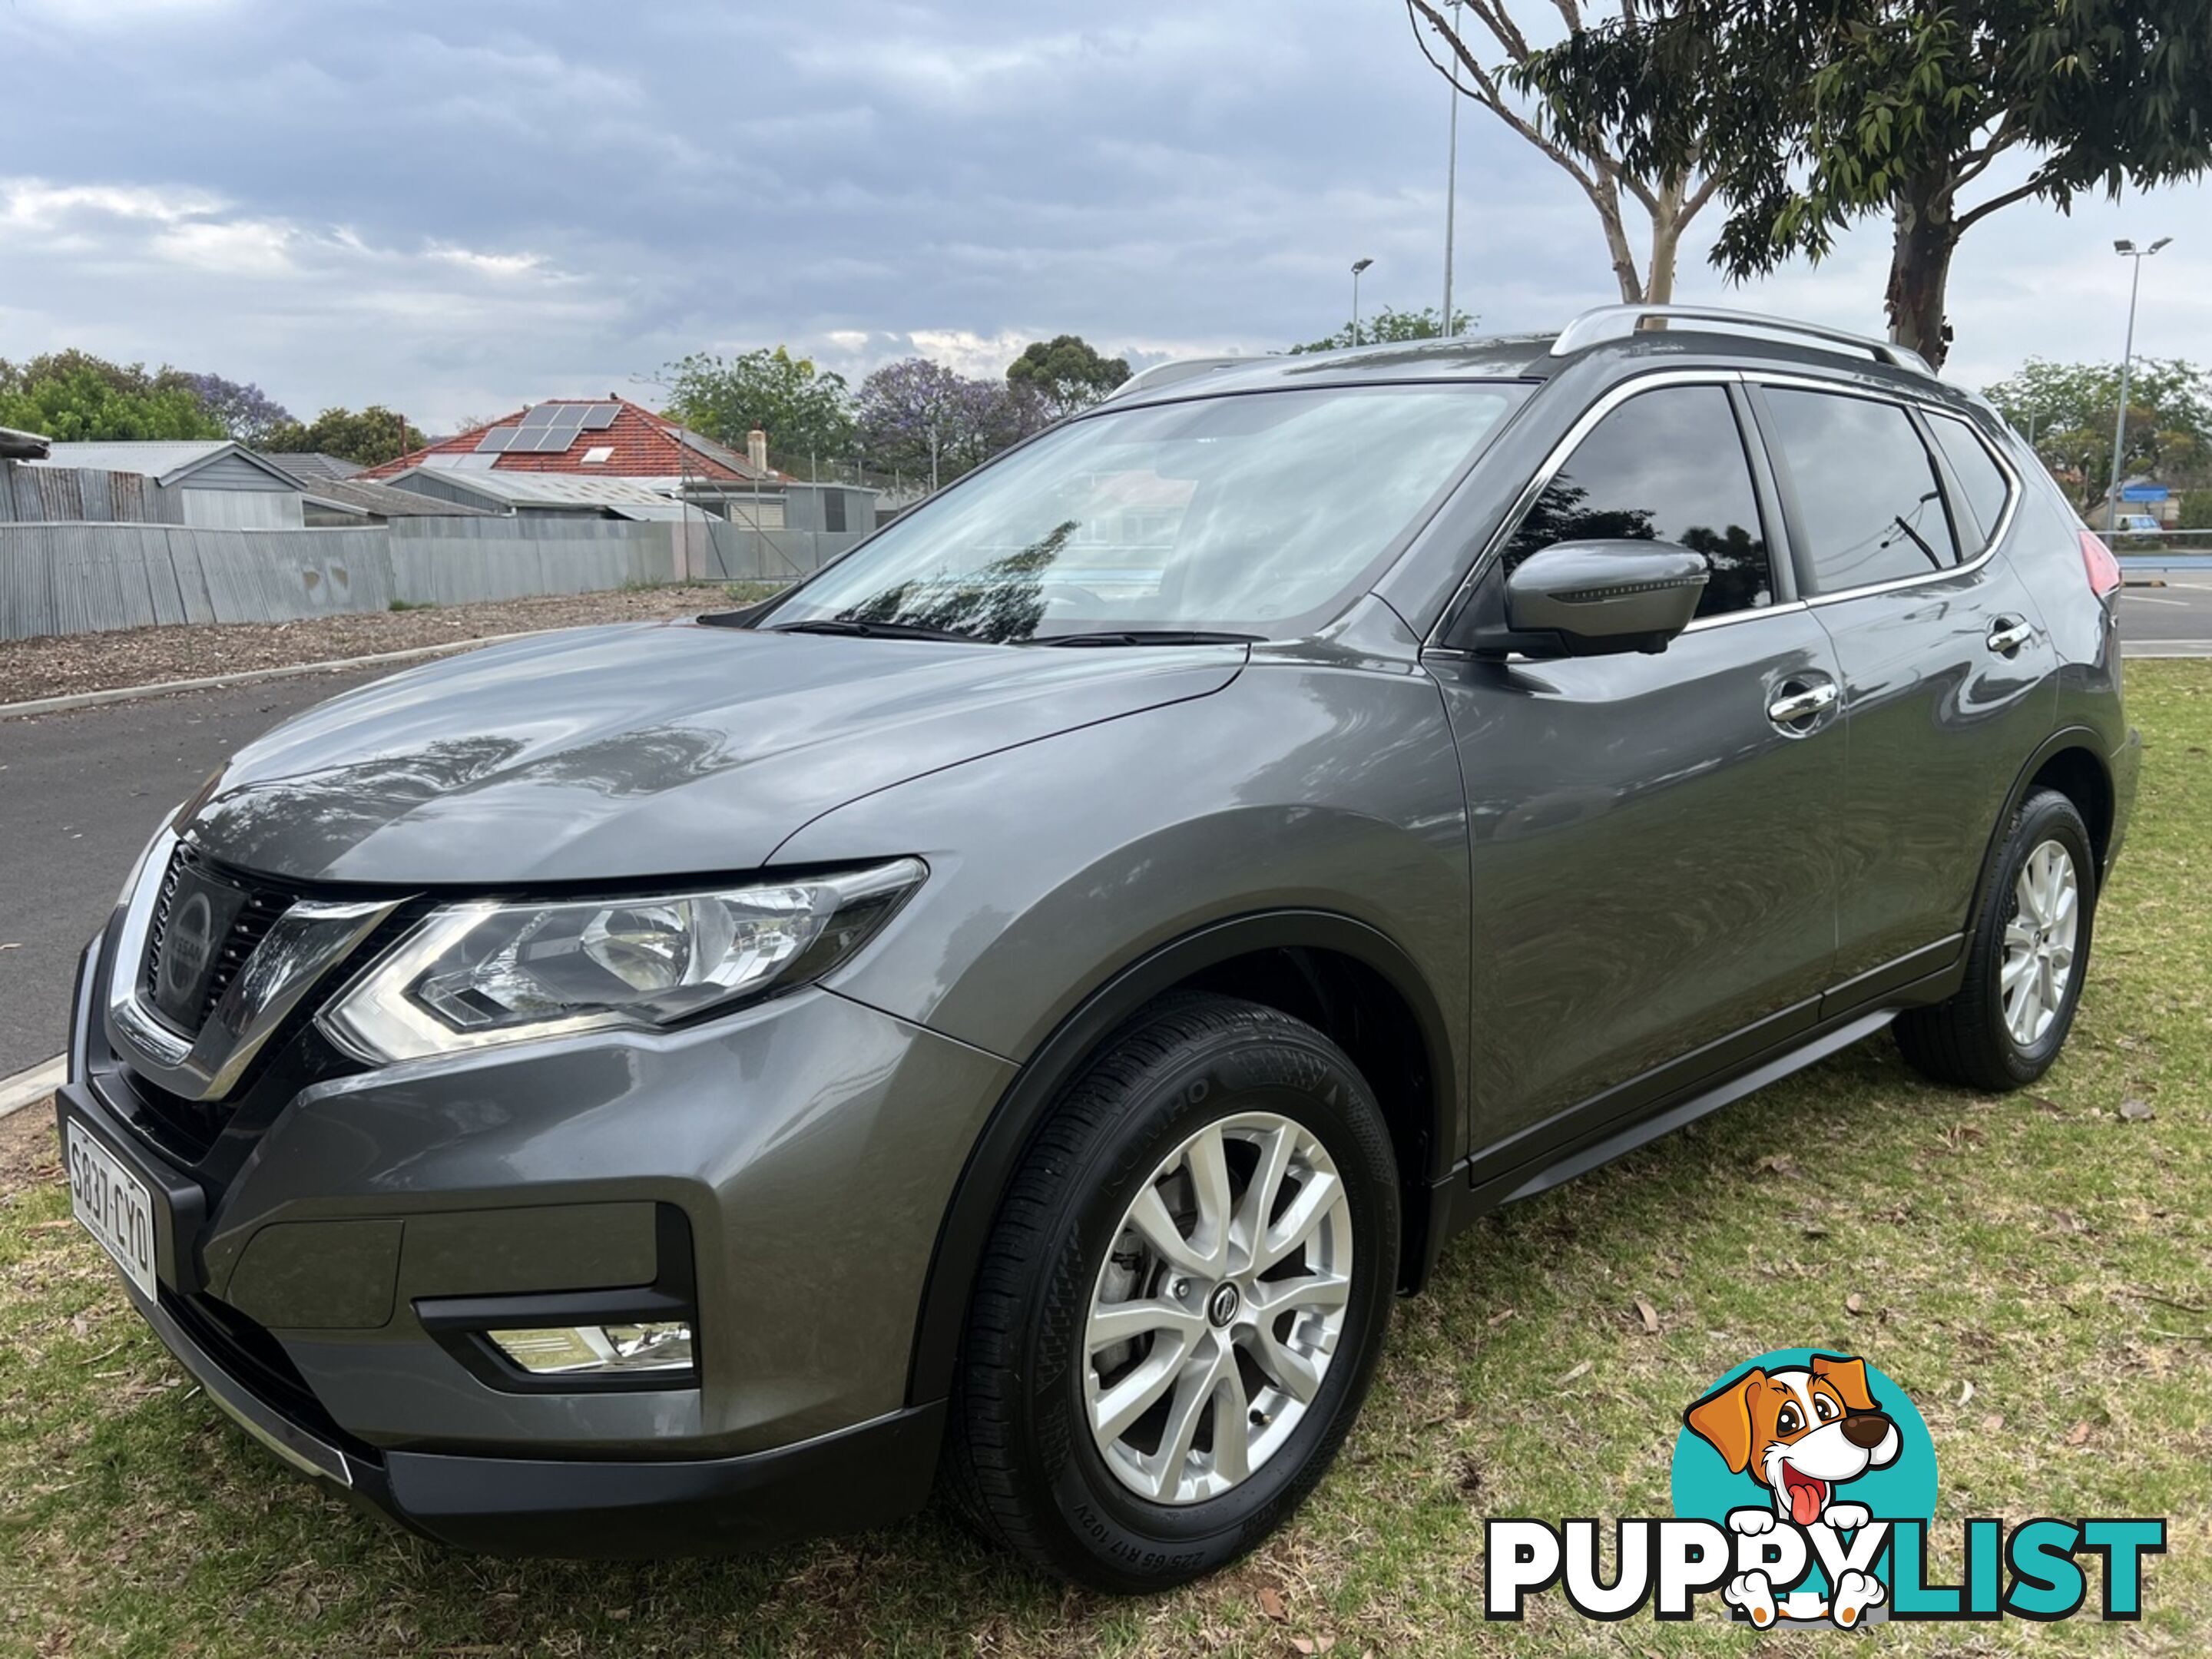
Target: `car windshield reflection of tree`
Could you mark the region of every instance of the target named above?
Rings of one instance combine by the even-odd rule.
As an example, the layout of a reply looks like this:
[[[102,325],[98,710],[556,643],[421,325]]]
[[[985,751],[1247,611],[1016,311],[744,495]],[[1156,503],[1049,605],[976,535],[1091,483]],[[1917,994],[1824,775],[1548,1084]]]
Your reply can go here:
[[[841,613],[839,620],[915,626],[969,635],[997,644],[1032,638],[1046,611],[1045,578],[1079,527],[1078,520],[1067,520],[1033,543],[962,575],[902,582]]]
[[[1660,540],[1652,510],[1643,508],[1592,508],[1585,505],[1589,492],[1563,470],[1530,507],[1504,554],[1504,568],[1508,574],[1529,555],[1559,542],[1601,539]],[[1716,603],[1701,604],[1700,615],[1760,603],[1751,592],[1765,588],[1768,565],[1762,538],[1741,525],[1730,525],[1723,532],[1701,525],[1682,529],[1675,544],[1705,556],[1711,574],[1707,591]]]

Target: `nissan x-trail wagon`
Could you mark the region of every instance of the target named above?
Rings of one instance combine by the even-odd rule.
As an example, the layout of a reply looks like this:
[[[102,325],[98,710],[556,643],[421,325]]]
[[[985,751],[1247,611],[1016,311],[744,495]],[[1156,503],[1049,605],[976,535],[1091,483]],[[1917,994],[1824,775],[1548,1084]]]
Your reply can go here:
[[[244,748],[161,828],[81,968],[60,1123],[76,1212],[118,1259],[130,1299],[218,1405],[281,1459],[429,1535],[469,1549],[578,1555],[713,1551],[892,1519],[941,1492],[988,1534],[1052,1571],[1115,1589],[1173,1584],[1251,1548],[1321,1480],[1359,1409],[1396,1295],[1419,1290],[1455,1230],[1885,1027],[1929,1075],[1980,1091],[2016,1088],[2052,1065],[2077,1008],[2100,890],[2125,832],[2139,751],[2122,718],[2113,559],[1990,409],[1889,345],[1724,313],[1615,307],[1544,338],[1428,342],[1156,369],[944,490],[779,599],[744,613],[540,635],[417,669],[329,702]]]

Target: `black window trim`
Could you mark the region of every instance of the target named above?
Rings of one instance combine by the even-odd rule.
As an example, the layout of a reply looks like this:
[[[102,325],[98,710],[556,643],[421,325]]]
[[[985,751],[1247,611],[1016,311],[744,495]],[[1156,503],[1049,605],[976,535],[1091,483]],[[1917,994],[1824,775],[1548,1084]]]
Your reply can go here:
[[[1930,401],[1863,384],[1808,374],[1754,371],[1741,374],[1776,477],[1785,516],[1794,532],[1802,532],[1802,517],[1784,457],[1773,436],[1771,415],[1761,394],[1766,386],[1809,391],[1893,404],[1907,413],[1936,471],[1956,545],[1966,545],[1959,537],[1958,485],[1925,421],[1928,413],[1958,414]],[[1990,562],[2015,520],[2022,492],[2021,479],[2008,461],[1976,432],[1975,436],[1999,465],[2008,484],[2007,501],[1997,523],[1976,554],[1950,567],[1825,592],[1814,592],[1813,573],[1801,568],[1796,572],[1802,604],[1816,608],[1838,602],[1970,576]],[[1793,562],[1803,542],[1801,533],[1790,538]]]

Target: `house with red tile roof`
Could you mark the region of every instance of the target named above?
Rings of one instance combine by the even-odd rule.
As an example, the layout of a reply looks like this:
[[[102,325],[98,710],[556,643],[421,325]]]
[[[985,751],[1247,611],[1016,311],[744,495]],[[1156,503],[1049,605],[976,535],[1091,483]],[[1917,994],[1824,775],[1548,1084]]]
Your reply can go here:
[[[877,524],[877,492],[858,485],[799,480],[768,465],[765,436],[756,430],[743,454],[628,399],[611,394],[601,399],[549,399],[372,468],[362,477],[434,498],[501,514],[645,520],[714,519],[760,532],[799,532],[835,538],[823,550],[840,550]]]
[[[757,456],[743,455],[635,402],[611,394],[603,399],[549,399],[385,463],[363,475],[377,480],[422,467],[505,472],[548,472],[592,477],[756,483],[791,483],[787,476],[767,465],[764,447]]]

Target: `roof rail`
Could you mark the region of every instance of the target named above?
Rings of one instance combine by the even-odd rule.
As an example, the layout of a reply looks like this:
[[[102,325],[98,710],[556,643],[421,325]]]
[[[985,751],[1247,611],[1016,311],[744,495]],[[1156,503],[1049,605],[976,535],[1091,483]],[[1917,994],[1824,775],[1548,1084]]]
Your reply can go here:
[[[1113,401],[1141,391],[1149,392],[1224,368],[1252,365],[1261,359],[1249,356],[1223,356],[1170,361],[1138,372],[1109,393],[1104,401]]]
[[[1932,377],[1935,371],[1918,353],[1901,345],[1821,325],[1729,309],[1658,304],[1623,304],[1594,308],[1577,315],[1555,339],[1549,352],[1560,357],[1602,341],[1663,328],[1671,322],[1712,325],[1718,332],[1754,331],[1799,336],[1869,353],[1878,362]]]

